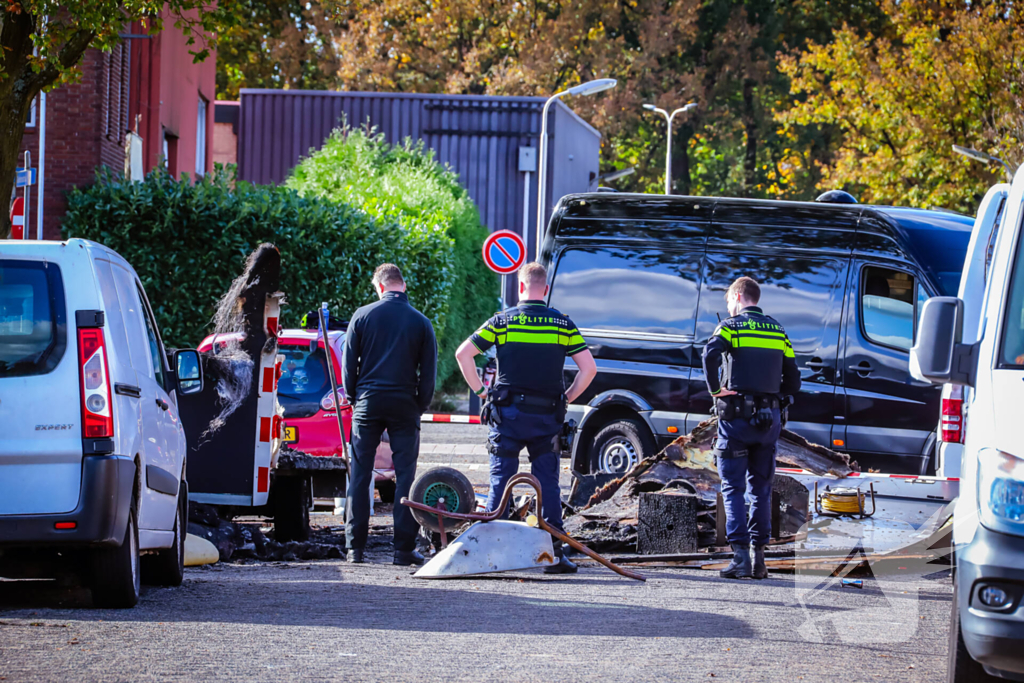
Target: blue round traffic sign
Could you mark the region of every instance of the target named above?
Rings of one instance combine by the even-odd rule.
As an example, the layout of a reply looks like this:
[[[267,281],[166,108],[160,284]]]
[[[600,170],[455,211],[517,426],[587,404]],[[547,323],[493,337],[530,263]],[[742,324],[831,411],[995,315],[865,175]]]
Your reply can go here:
[[[483,257],[486,265],[493,271],[499,274],[505,275],[516,271],[522,266],[526,256],[526,249],[522,238],[517,234],[511,231],[503,230],[491,234],[485,241],[483,247]]]

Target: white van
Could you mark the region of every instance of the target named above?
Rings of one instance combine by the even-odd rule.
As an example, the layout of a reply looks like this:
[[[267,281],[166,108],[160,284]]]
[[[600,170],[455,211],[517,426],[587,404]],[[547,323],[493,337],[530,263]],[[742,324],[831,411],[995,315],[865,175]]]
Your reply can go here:
[[[964,437],[960,492],[954,515],[953,541],[957,552],[950,638],[949,681],[1024,680],[1024,416],[1024,287],[1024,170],[1017,173],[1006,198],[1003,219],[998,223],[992,248],[978,254],[987,258],[968,259],[965,279],[984,286],[967,292],[969,298],[932,297],[924,304],[917,344],[911,351],[911,370],[916,377],[936,383],[948,383],[962,387]]]
[[[0,577],[25,576],[60,555],[87,580],[98,606],[129,607],[138,602],[141,554],[146,581],[168,586],[181,584],[187,523],[186,442],[177,407],[179,396],[201,391],[203,381],[197,352],[189,350],[174,351],[172,370],[143,287],[132,267],[115,252],[91,241],[74,239],[64,242],[0,241]]]

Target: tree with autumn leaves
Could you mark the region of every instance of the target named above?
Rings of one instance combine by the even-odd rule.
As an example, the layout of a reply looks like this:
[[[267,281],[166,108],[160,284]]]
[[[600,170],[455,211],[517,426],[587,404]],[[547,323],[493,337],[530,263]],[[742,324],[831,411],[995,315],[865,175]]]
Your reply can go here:
[[[638,173],[618,181],[619,190],[656,191],[663,185],[664,121],[642,110],[644,102],[671,109],[696,100],[701,107],[678,125],[674,139],[674,192],[809,199],[821,190],[844,186],[868,201],[971,209],[981,190],[996,177],[991,170],[953,155],[950,144],[975,145],[1017,161],[1021,38],[1018,9],[1011,3],[900,0],[546,0],[358,0],[338,1],[247,0],[275,17],[266,27],[271,39],[256,45],[250,36],[263,30],[258,22],[243,22],[237,52],[222,61],[220,91],[230,97],[243,85],[466,94],[545,95],[595,77],[617,77],[620,86],[597,98],[583,98],[571,103],[606,135],[602,152],[605,171],[635,165]],[[305,69],[261,63],[272,52],[295,55]]]

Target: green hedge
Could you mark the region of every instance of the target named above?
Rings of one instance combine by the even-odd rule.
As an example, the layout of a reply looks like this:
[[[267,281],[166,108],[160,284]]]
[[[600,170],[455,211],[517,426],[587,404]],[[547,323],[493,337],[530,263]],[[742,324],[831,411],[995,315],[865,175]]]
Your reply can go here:
[[[352,204],[381,220],[397,221],[411,233],[442,231],[454,241],[454,251],[450,262],[455,283],[448,301],[447,323],[437,329],[439,348],[438,385],[447,383],[450,388],[463,388],[454,358],[455,348],[498,309],[498,279],[482,262],[481,249],[489,231],[481,225],[478,211],[455,174],[435,161],[433,150],[426,150],[422,143],[407,139],[400,145],[390,145],[376,131],[344,127],[334,131],[321,149],[312,153],[295,168],[287,185],[305,196]]]
[[[376,300],[370,281],[374,267],[388,260],[400,266],[408,279],[410,298],[442,330],[455,277],[453,242],[442,227],[427,223],[412,230],[394,219],[376,218],[346,203],[301,196],[294,189],[234,182],[232,175],[221,169],[196,183],[174,179],[164,170],[153,171],[143,182],[133,183],[101,171],[94,186],[70,191],[62,236],[88,238],[114,249],[135,267],[151,300],[166,343],[172,346],[195,346],[208,332],[217,301],[242,271],[247,255],[262,242],[272,242],[282,251],[282,288],[288,299],[282,314],[284,326],[297,326],[301,316],[327,300],[334,314],[349,318],[356,307]]]

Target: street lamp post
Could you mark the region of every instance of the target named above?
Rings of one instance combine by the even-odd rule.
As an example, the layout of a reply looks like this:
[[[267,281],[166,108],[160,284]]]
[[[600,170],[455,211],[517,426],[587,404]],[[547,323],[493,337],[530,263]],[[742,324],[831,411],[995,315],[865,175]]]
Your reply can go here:
[[[643,109],[658,113],[665,117],[667,124],[667,143],[665,181],[665,194],[671,194],[671,170],[672,148],[672,124],[676,115],[690,111],[697,107],[697,103],[689,103],[683,107],[676,109],[670,114],[665,110],[650,104],[644,104]]]
[[[1007,162],[1000,158],[969,148],[954,144],[952,147],[953,151],[964,156],[980,162],[987,165],[991,163],[998,163],[1002,165],[1009,181],[1013,180],[1014,171]]]
[[[546,177],[547,135],[547,116],[550,106],[558,99],[567,95],[591,95],[615,87],[617,83],[616,79],[605,78],[587,82],[557,93],[548,98],[542,110],[538,166],[538,206],[536,231],[537,235],[535,257],[539,261],[545,226]]]

